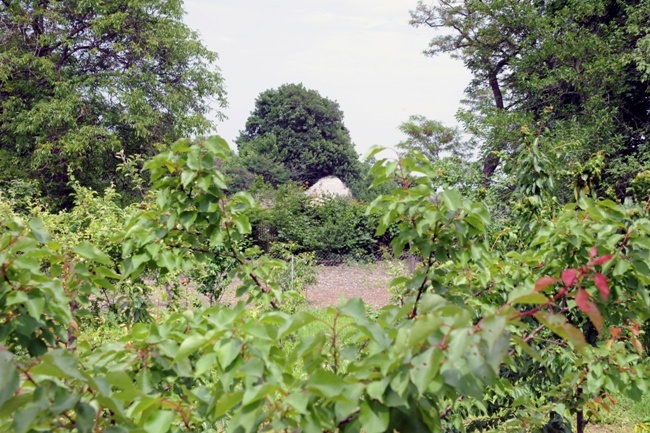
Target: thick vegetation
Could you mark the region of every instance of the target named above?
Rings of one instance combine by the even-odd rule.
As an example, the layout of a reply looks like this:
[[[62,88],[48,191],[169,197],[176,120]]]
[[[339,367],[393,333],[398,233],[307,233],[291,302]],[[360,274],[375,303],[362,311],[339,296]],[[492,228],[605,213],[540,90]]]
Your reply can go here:
[[[35,182],[46,198],[58,208],[71,206],[70,174],[83,185],[101,191],[113,182],[123,194],[135,194],[116,170],[119,160],[116,153],[128,156],[140,154],[149,157],[157,153],[163,144],[191,134],[207,132],[213,128],[208,115],[211,100],[225,102],[221,76],[212,65],[217,57],[200,43],[195,33],[182,22],[182,3],[176,0],[134,1],[10,1],[0,2],[0,183],[21,179]]]
[[[494,179],[504,155],[513,155],[520,151],[517,138],[518,130],[544,118],[551,131],[545,152],[555,154],[558,147],[563,147],[562,157],[556,163],[569,170],[580,170],[585,177],[595,174],[590,159],[594,153],[609,160],[602,170],[602,182],[597,192],[622,199],[638,171],[650,169],[648,142],[650,99],[650,70],[648,66],[650,39],[647,23],[650,19],[650,5],[643,1],[595,0],[586,1],[576,0],[561,1],[466,0],[458,2],[419,2],[412,14],[412,24],[442,29],[430,44],[426,54],[449,53],[461,59],[474,76],[467,92],[469,104],[461,115],[468,129],[478,138],[486,182]],[[558,183],[558,197],[569,182]]]
[[[0,150],[4,169],[0,192],[0,432],[64,431],[121,433],[298,431],[333,432],[581,431],[615,404],[617,395],[640,400],[650,385],[647,326],[650,315],[650,173],[647,144],[648,70],[645,2],[524,2],[507,0],[421,3],[413,13],[414,23],[453,28],[432,42],[432,52],[450,51],[462,57],[475,75],[472,104],[462,116],[475,136],[466,144],[457,131],[418,116],[401,125],[407,136],[399,159],[368,162],[375,197],[370,204],[326,198],[316,205],[288,180],[310,183],[324,174],[337,174],[361,188],[360,169],[337,105],[297,85],[263,93],[239,141],[239,157],[219,137],[171,142],[177,135],[206,128],[204,96],[221,95],[220,76],[205,69],[212,58],[180,22],[178,2],[0,2],[3,32],[0,36]],[[356,298],[323,313],[298,309],[301,286],[312,277],[308,266],[321,251],[356,257],[387,243],[396,257],[407,249],[418,259],[414,271],[391,282],[400,303],[373,311]],[[179,286],[192,284],[212,305],[179,306]],[[217,302],[224,285],[236,280],[238,301],[233,307]],[[287,277],[286,253],[299,253],[297,279]],[[478,164],[468,160],[467,144],[477,144],[481,159]],[[164,307],[151,308],[152,294],[165,299]],[[264,191],[259,176],[280,187]],[[93,190],[119,177],[118,187]],[[124,207],[126,194],[140,199]]]
[[[375,236],[379,221],[375,215],[366,213],[367,204],[360,203],[349,198],[326,196],[313,197],[306,194],[304,190],[296,185],[289,183],[270,191],[268,186],[254,192],[256,196],[263,197],[266,206],[251,212],[249,216],[253,225],[252,241],[266,251],[270,250],[274,244],[285,244],[297,253],[304,252],[314,253],[317,260],[332,264],[346,260],[369,261],[380,257],[382,248],[387,248],[391,236]]]
[[[539,429],[548,422],[561,423],[573,414],[580,424],[606,406],[613,392],[639,397],[648,387],[639,329],[649,313],[650,222],[647,203],[622,205],[582,197],[578,203],[540,215],[527,226],[510,226],[512,236],[492,232],[489,211],[483,204],[466,200],[453,188],[436,193],[430,177],[436,173],[425,158],[416,154],[395,164],[378,162],[373,170],[377,182],[396,176],[404,187],[376,200],[371,209],[380,215],[380,232],[396,222],[400,229],[393,243],[396,254],[408,245],[423,261],[413,276],[395,282],[406,286],[406,303],[369,314],[358,299],[336,308],[333,323],[324,323],[322,332],[296,341],[296,330],[318,318],[306,312],[289,315],[280,308],[291,293],[274,282],[281,263],[239,248],[251,229],[246,213],[255,204],[247,193],[225,196],[223,175],[213,170],[216,159],[227,157],[227,144],[216,137],[193,145],[183,140],[148,163],[155,199],[130,216],[118,237],[124,259],[118,261],[87,242],[49,236],[38,218],[25,219],[3,212],[2,247],[0,426],[20,432],[42,429],[92,431],[218,431],[223,425],[228,431],[287,430],[439,431],[445,426],[473,429],[462,421],[474,418],[482,427]],[[246,309],[244,301],[233,309],[221,306],[168,315],[130,327],[118,341],[97,346],[78,340],[79,327],[93,324],[85,310],[106,290],[113,294],[118,283],[135,279],[145,271],[174,272],[217,256],[233,258],[242,284],[238,293],[269,307]]]
[[[237,140],[238,149],[244,166],[250,171],[263,177],[265,181],[277,186],[291,180],[310,186],[323,176],[336,175],[348,183],[361,178],[361,166],[348,132],[343,123],[343,114],[337,103],[321,96],[317,91],[305,89],[302,85],[288,84],[275,89],[265,91],[257,98],[254,110],[246,123],[246,128]]]

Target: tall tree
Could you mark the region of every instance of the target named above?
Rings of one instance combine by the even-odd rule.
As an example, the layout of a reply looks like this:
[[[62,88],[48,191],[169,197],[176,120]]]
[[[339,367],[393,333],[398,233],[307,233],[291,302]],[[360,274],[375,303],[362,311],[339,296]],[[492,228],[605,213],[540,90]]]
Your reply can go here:
[[[562,147],[568,162],[585,163],[593,153],[604,150],[608,163],[604,171],[605,183],[621,195],[636,172],[650,163],[648,139],[650,135],[650,90],[648,59],[650,40],[647,23],[650,19],[650,3],[642,1],[595,0],[488,0],[465,0],[456,2],[438,1],[428,5],[420,1],[412,12],[412,24],[444,29],[430,43],[428,54],[449,53],[461,59],[474,75],[468,90],[469,108],[463,115],[470,129],[482,139],[483,173],[488,180],[500,164],[499,152],[517,152],[520,130],[542,125],[550,129],[550,148]]]
[[[360,177],[361,166],[348,132],[343,122],[343,114],[337,103],[321,96],[317,91],[307,89],[301,84],[286,84],[276,89],[270,89],[260,94],[256,101],[254,110],[247,121],[245,129],[236,140],[239,152],[249,170],[264,176],[266,180],[276,185],[285,182],[287,178],[310,185],[323,176],[336,175],[346,182],[350,182]]]
[[[90,0],[82,2],[67,0],[52,2],[36,0],[1,0],[0,5],[0,174],[0,180],[20,177],[37,180],[47,196],[60,205],[69,202],[69,172],[83,185],[99,189],[117,181],[115,153],[152,155],[160,145],[189,134],[207,133],[212,127],[208,114],[214,99],[220,107],[225,103],[221,77],[214,64],[217,55],[203,46],[195,33],[182,22],[183,12],[181,0]]]

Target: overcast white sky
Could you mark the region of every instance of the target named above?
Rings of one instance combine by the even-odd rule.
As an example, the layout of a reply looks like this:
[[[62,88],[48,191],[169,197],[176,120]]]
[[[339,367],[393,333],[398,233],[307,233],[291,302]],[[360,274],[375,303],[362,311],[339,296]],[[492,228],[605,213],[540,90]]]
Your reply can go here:
[[[404,138],[396,127],[411,115],[421,114],[451,126],[456,124],[455,115],[470,77],[461,62],[442,56],[430,58],[422,54],[433,34],[430,28],[414,28],[408,25],[410,9],[415,8],[416,0],[185,0],[186,23],[199,33],[206,46],[220,55],[219,66],[225,79],[229,105],[225,112],[229,119],[218,125],[218,132],[235,148],[234,142],[254,107],[255,98],[263,91],[287,83],[302,83],[305,87],[316,90],[323,96],[338,102],[344,114],[344,120],[359,153],[363,155],[374,144],[391,147]]]

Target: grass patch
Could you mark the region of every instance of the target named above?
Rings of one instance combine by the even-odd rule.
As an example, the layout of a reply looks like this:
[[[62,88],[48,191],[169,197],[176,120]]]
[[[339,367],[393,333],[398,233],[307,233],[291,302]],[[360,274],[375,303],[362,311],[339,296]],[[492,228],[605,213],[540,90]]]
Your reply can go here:
[[[607,412],[603,411],[601,418],[598,423],[589,425],[587,429],[587,433],[607,433],[650,432],[650,395],[646,394],[640,400],[636,401],[622,395],[615,395],[616,403],[612,408],[611,412]]]

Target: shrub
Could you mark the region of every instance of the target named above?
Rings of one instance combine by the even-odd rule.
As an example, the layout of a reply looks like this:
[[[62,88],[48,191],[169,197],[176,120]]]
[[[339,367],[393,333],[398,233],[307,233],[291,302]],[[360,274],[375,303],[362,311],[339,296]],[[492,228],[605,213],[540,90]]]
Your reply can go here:
[[[264,196],[269,198],[263,200],[264,208],[253,213],[250,218],[254,228],[252,240],[267,252],[272,242],[292,244],[295,252],[313,252],[317,261],[341,262],[348,259],[365,260],[376,258],[380,248],[386,241],[386,237],[376,237],[377,216],[366,214],[366,206],[351,199],[327,196],[315,199],[305,194],[303,190],[294,184],[284,185],[273,191],[266,190]]]

